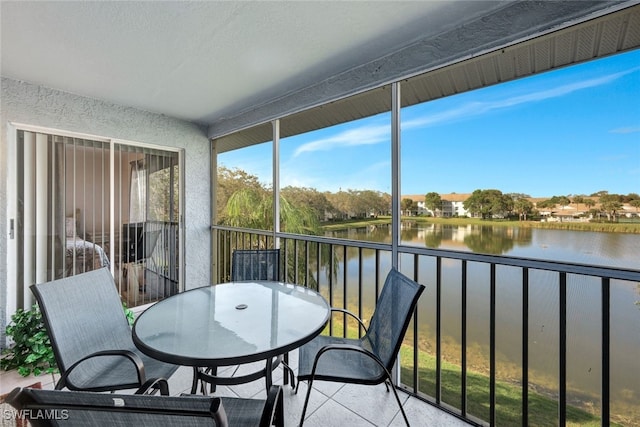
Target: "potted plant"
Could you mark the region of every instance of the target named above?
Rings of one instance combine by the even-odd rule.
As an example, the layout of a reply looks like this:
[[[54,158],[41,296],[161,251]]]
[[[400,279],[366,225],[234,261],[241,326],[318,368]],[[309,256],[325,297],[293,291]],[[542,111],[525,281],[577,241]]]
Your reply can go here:
[[[45,373],[53,374],[58,372],[57,365],[49,337],[43,322],[41,312],[35,303],[30,310],[18,309],[12,317],[10,324],[6,328],[6,335],[13,339],[13,344],[2,352],[5,356],[0,360],[0,367],[4,370],[16,369],[21,376],[38,375]],[[123,309],[130,325],[135,321],[134,313],[123,302]]]
[[[21,376],[38,375],[42,373],[57,373],[57,366],[49,337],[42,320],[42,315],[37,305],[34,304],[30,310],[18,309],[12,317],[12,321],[6,328],[6,335],[14,340],[12,346],[4,350],[5,357],[0,360],[0,367],[5,370],[16,369]]]

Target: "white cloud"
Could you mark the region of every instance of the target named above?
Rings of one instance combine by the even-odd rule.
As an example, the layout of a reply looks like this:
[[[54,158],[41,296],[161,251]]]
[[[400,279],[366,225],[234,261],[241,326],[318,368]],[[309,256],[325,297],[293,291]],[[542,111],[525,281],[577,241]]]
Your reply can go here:
[[[619,128],[611,130],[610,133],[625,134],[640,132],[640,127],[626,127],[624,128]]]
[[[491,111],[564,96],[577,91],[607,84],[639,69],[633,69],[596,78],[574,82],[539,91],[495,101],[480,101],[468,103],[459,107],[411,120],[405,120],[402,124],[403,129],[419,128],[463,118],[482,115]],[[297,148],[293,155],[295,157],[305,152],[326,151],[334,150],[339,147],[376,144],[390,141],[390,125],[367,125],[343,131],[330,137],[315,140],[304,144]],[[622,132],[639,131],[635,128],[629,128],[618,131]]]
[[[617,73],[595,78],[571,83],[539,91],[490,102],[473,102],[454,109],[449,110],[433,115],[403,122],[403,128],[410,128],[423,127],[453,120],[460,118],[472,116],[477,116],[491,111],[544,100],[560,97],[584,89],[600,86],[611,82],[632,72],[637,71],[637,68],[623,72]]]
[[[319,139],[302,145],[296,149],[293,155],[295,157],[305,152],[324,151],[332,150],[338,147],[376,144],[390,140],[390,126],[386,125],[381,125],[373,126],[369,125],[347,130],[346,130],[328,138]]]

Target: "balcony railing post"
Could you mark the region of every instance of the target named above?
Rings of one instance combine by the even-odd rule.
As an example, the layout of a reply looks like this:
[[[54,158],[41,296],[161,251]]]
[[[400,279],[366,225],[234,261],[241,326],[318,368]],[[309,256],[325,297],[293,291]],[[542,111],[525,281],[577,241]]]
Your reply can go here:
[[[529,351],[529,269],[525,267],[522,270],[522,351],[522,426],[524,427],[528,426],[528,386],[529,382],[528,375]]]
[[[560,427],[566,425],[566,391],[567,369],[566,359],[567,345],[566,341],[567,337],[567,274],[561,271],[559,286],[559,344],[559,371],[558,375],[559,387],[559,412],[558,419]]]
[[[417,344],[419,335],[418,320],[418,306],[416,306],[414,310],[413,321],[413,387],[414,393],[417,393],[419,389],[419,378],[418,373],[419,363],[419,359],[418,355],[419,351]],[[413,277],[414,281],[419,282],[419,255],[415,253],[414,257],[414,270]]]
[[[294,261],[293,262],[294,266],[293,281],[295,283],[300,283],[299,278],[298,265],[299,267],[298,254],[298,241],[296,238],[293,242],[293,257]]]
[[[601,393],[601,426],[608,426],[610,418],[610,278],[602,278],[601,288],[602,299],[601,303],[602,319],[602,346],[601,350],[602,354]]]
[[[359,246],[358,251],[358,316],[361,320],[363,317],[363,303],[362,305],[363,297],[363,248]],[[358,329],[358,337],[362,339],[363,333],[363,329],[359,324]]]
[[[441,324],[442,310],[441,304],[442,298],[442,284],[441,269],[442,261],[440,257],[436,257],[436,262],[436,373],[435,384],[436,388],[435,392],[436,394],[435,398],[437,403],[440,404],[442,395],[441,390],[442,349],[441,334],[442,322]]]
[[[347,245],[343,245],[343,303],[343,307],[346,311],[348,309],[347,298],[348,298],[347,294],[348,262],[348,256],[347,252],[348,248]],[[347,337],[347,315],[343,313],[343,337]]]
[[[466,416],[467,406],[467,261],[462,259],[461,264],[461,281],[462,279],[461,288],[461,356],[461,413],[464,418]]]
[[[305,256],[304,277],[304,286],[308,287],[309,285],[309,260],[310,262],[309,251],[310,245],[309,241],[305,241]]]
[[[490,356],[490,368],[489,366],[490,374],[490,425],[492,426],[496,425],[496,264],[491,262],[490,267],[490,332],[489,336]]]
[[[330,245],[329,256],[329,287],[328,291],[329,295],[329,304],[332,308],[334,306],[333,291],[334,263],[332,262],[335,258],[335,254],[334,245]],[[329,323],[329,335],[333,336],[333,319],[331,316]]]

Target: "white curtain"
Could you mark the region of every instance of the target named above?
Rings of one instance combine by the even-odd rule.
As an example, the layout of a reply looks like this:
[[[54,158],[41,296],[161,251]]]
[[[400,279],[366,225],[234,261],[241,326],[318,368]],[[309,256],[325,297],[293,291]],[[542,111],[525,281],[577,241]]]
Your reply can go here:
[[[21,250],[18,259],[22,259],[16,267],[17,282],[23,284],[16,295],[22,302],[22,306],[28,309],[34,302],[29,287],[33,284],[61,277],[64,273],[64,252],[63,248],[64,232],[64,195],[62,191],[64,178],[64,142],[49,135],[37,132],[19,131],[17,137],[18,142],[17,151],[18,161],[23,167],[18,168],[17,185],[15,221],[17,245]]]
[[[129,216],[130,223],[145,222],[146,218],[147,196],[147,172],[144,159],[140,159],[131,162]]]

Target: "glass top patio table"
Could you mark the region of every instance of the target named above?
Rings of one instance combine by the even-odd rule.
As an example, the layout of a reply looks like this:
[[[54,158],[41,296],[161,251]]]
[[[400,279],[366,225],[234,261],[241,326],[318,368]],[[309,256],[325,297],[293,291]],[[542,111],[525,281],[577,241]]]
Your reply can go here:
[[[133,339],[136,346],[147,355],[166,362],[190,366],[220,366],[240,364],[269,359],[299,347],[317,336],[324,328],[330,316],[330,306],[320,294],[310,289],[292,284],[264,281],[247,281],[221,284],[194,289],[170,297],[151,306],[138,317],[133,326]]]

